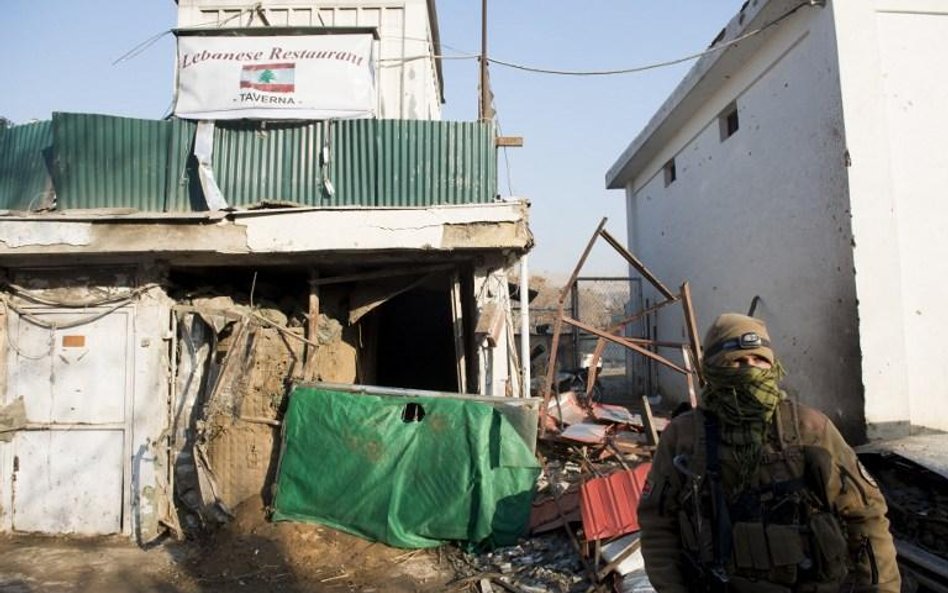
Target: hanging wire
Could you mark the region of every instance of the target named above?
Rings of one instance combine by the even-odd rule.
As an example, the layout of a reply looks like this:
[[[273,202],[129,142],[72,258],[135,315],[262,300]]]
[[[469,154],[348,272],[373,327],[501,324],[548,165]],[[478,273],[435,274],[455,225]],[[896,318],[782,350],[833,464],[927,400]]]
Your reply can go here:
[[[96,307],[117,302],[125,302],[159,285],[155,283],[150,283],[120,294],[110,294],[98,299],[78,301],[71,301],[38,296],[22,286],[13,283],[7,282],[2,285],[16,296],[24,300],[47,306],[65,308],[83,308]]]
[[[562,70],[538,68],[492,58],[488,58],[489,62],[506,67],[534,73],[568,76],[604,76],[636,73],[675,65],[700,58],[707,55],[719,52],[759,34],[775,26],[789,18],[802,8],[806,6],[816,5],[810,0],[805,0],[772,21],[766,23],[760,27],[726,42],[717,44],[703,51],[675,59],[642,66],[621,69],[584,71]]]
[[[504,157],[508,196],[512,196],[516,195],[512,188],[511,168],[508,153],[508,147],[504,146],[502,151]],[[504,135],[499,117],[495,116],[497,127],[500,136]]]
[[[54,346],[54,334],[52,331],[48,332],[47,345],[46,343],[47,348],[45,352],[36,355],[30,354],[22,350],[13,340],[12,334],[9,330],[4,332],[6,335],[6,340],[10,348],[22,358],[29,360],[41,360],[47,358],[52,353]]]
[[[174,29],[168,29],[156,34],[135,46],[124,54],[111,63],[114,66],[122,62],[130,60],[139,55],[166,35],[173,33]],[[249,8],[246,8],[222,21],[209,21],[191,26],[194,28],[209,27],[215,26],[219,28],[248,12],[252,13],[257,9],[261,8],[262,4],[258,2]]]
[[[710,54],[716,53],[738,44],[775,26],[789,18],[805,6],[819,5],[811,0],[804,0],[780,16],[756,29],[750,31],[731,40],[714,45],[703,51],[673,59],[655,63],[627,68],[604,70],[566,70],[536,67],[509,61],[488,57],[488,63],[532,73],[566,76],[606,76],[632,74],[672,66],[697,59]],[[405,62],[423,59],[479,59],[481,55],[462,52],[458,55],[422,55],[397,58],[387,58],[381,61],[392,62],[398,61]],[[445,48],[449,46],[442,44]]]

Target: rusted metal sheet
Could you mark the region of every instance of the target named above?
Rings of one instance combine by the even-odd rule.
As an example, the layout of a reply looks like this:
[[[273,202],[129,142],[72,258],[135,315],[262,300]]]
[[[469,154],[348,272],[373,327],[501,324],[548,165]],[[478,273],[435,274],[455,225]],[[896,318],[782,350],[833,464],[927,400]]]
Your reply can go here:
[[[45,121],[17,126],[7,129],[0,129],[0,209],[21,210],[36,210],[51,206],[53,201],[52,185],[46,162],[52,145],[52,133],[51,122]]]
[[[565,523],[579,521],[581,517],[580,512],[579,489],[574,485],[562,494],[534,500],[532,504],[529,524],[531,534],[545,533],[562,527]]]
[[[643,463],[631,470],[620,471],[603,478],[595,478],[584,483],[581,489],[581,510],[585,540],[590,541],[614,537],[637,531],[639,527],[637,515],[637,507],[651,464]]]

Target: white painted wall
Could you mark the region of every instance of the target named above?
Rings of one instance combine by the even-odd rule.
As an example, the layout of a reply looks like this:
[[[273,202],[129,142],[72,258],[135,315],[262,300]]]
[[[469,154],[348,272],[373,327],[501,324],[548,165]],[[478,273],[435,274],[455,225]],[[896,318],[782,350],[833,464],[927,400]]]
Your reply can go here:
[[[863,414],[845,162],[845,147],[832,12],[825,9],[806,9],[771,31],[764,42],[734,69],[707,74],[715,83],[702,105],[692,113],[627,187],[630,247],[666,285],[677,286],[687,279],[691,285],[700,328],[703,332],[719,312],[746,312],[755,294],[763,298],[756,314],[767,322],[775,348],[789,372],[785,385],[803,401],[825,410],[853,438],[861,437]],[[681,341],[685,334],[679,308],[673,307],[660,315],[660,338]],[[739,110],[740,130],[722,142],[718,116],[735,100]],[[686,398],[684,384],[672,372],[662,372],[659,379],[666,394],[677,400]],[[678,179],[666,188],[662,167],[674,156]]]
[[[431,24],[429,20],[426,0],[366,1],[264,0],[262,4],[271,26],[354,26],[377,27],[381,38],[377,45],[380,106],[379,118],[437,120],[441,119],[441,101],[435,66]],[[259,16],[246,10],[254,4],[238,0],[179,0],[178,27],[264,26]],[[427,56],[422,59],[405,59]]]
[[[948,431],[948,346],[945,341],[948,319],[943,297],[948,291],[948,210],[948,152],[940,148],[948,134],[948,80],[940,74],[948,67],[948,6],[936,0],[878,0],[874,2],[836,2],[844,112],[852,166],[850,172],[857,281],[867,416],[873,436],[888,436],[894,428],[909,421],[914,425]]]
[[[11,443],[0,443],[0,531],[23,529],[54,533],[124,533],[143,543],[154,539],[162,529],[158,520],[170,518],[170,490],[167,467],[168,454],[165,431],[169,422],[168,349],[170,299],[155,285],[115,311],[113,304],[78,310],[18,303],[43,319],[58,321],[90,320],[73,328],[51,330],[31,324],[9,309],[0,336],[15,347],[6,349],[1,403],[8,403],[22,395],[27,403],[27,421],[38,429],[18,432]],[[68,291],[47,291],[42,271],[16,277],[17,283],[31,277],[31,287],[41,296],[53,300],[88,301],[109,294],[127,294],[135,285],[132,277],[119,271],[112,282]],[[36,478],[50,477],[35,493],[19,488],[13,500],[14,466]],[[74,347],[61,343],[65,335],[81,337],[85,345]],[[28,463],[47,459],[45,466]],[[14,511],[25,519],[14,521]],[[43,391],[54,390],[48,398]]]

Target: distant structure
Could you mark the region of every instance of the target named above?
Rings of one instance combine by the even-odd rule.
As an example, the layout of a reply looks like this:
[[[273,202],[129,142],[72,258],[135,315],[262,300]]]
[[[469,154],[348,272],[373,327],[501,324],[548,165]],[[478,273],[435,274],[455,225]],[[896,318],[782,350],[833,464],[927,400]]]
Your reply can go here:
[[[932,74],[948,53],[948,5],[920,0],[888,0],[881,2],[753,0],[745,4],[711,45],[719,50],[703,56],[605,175],[608,188],[626,190],[630,248],[668,282],[690,281],[700,322],[706,324],[720,311],[746,311],[757,295],[756,315],[766,320],[789,374],[786,384],[804,401],[827,411],[852,441],[902,435],[921,428],[948,430],[948,310],[943,303],[948,290],[948,201],[942,198],[948,185],[948,152],[939,148],[948,134],[948,78]],[[659,316],[659,335],[680,337],[682,320]],[[675,399],[683,392],[671,376],[661,376],[662,391]]]

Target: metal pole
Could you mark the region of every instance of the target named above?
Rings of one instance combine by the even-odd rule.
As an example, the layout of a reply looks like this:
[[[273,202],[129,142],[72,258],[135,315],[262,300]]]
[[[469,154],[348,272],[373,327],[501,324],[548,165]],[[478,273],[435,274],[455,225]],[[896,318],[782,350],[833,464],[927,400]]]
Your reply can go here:
[[[521,397],[530,397],[531,374],[530,343],[529,296],[528,255],[524,254],[521,259],[520,264],[520,310],[521,332],[521,350],[522,382]]]
[[[487,0],[482,0],[481,46],[480,69],[480,85],[479,118],[482,121],[487,120],[488,102],[487,67]]]

